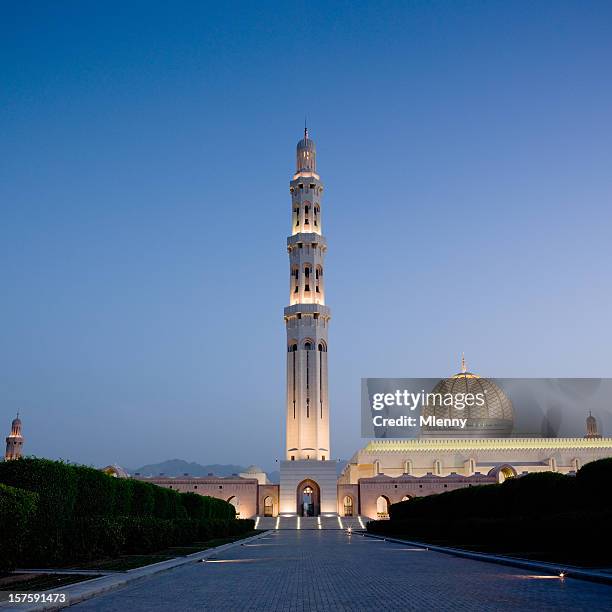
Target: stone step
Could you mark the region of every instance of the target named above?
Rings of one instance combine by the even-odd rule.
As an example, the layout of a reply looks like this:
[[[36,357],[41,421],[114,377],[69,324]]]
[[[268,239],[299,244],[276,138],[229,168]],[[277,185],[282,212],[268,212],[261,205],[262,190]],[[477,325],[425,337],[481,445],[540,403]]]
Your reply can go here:
[[[311,517],[283,516],[273,517],[267,517],[259,516],[255,517],[256,525],[256,529],[266,529],[295,530],[299,529],[324,530],[338,530],[342,529],[363,530],[367,521],[368,520],[361,517],[340,517],[337,515],[327,515],[329,516]]]

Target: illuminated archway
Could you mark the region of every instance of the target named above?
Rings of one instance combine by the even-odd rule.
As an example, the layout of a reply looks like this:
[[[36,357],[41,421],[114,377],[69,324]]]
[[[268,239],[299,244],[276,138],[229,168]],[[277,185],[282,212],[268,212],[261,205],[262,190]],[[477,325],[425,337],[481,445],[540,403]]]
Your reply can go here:
[[[299,484],[296,491],[297,512],[298,516],[319,516],[320,512],[320,489],[318,484],[312,479],[306,479]]]
[[[354,514],[354,509],[353,498],[350,496],[345,496],[343,501],[344,511],[344,516],[353,516]]]
[[[508,479],[513,478],[517,476],[517,472],[511,465],[507,464],[503,464],[495,467],[489,471],[488,475],[496,477],[499,483],[501,483]]]
[[[390,500],[386,496],[382,495],[377,498],[376,507],[377,505],[377,518],[381,519],[385,519],[389,517],[389,510]]]
[[[273,515],[273,500],[271,496],[267,496],[264,500],[264,516],[267,517],[272,517]]]

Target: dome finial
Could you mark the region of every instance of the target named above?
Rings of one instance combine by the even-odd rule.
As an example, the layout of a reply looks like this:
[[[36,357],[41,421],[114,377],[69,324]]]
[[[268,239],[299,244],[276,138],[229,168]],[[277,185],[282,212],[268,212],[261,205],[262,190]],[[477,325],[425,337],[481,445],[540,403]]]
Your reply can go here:
[[[304,140],[308,140],[308,136],[307,119],[305,114],[304,131]]]
[[[467,368],[465,359],[465,355],[463,351],[462,353],[461,364],[461,369],[462,373],[466,373],[467,372]]]

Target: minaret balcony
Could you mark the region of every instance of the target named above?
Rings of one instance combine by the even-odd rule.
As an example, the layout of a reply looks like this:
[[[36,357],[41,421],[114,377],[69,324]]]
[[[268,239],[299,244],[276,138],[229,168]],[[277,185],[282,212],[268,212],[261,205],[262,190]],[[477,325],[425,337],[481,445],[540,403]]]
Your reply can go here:
[[[284,314],[285,318],[306,314],[318,315],[319,317],[327,319],[331,318],[331,311],[329,307],[321,304],[293,304],[295,305],[288,306],[284,308]]]
[[[304,245],[309,246],[315,243],[325,249],[327,245],[325,237],[321,236],[320,234],[314,233],[307,233],[301,232],[290,236],[287,238],[287,242],[288,250],[296,246],[300,243]]]

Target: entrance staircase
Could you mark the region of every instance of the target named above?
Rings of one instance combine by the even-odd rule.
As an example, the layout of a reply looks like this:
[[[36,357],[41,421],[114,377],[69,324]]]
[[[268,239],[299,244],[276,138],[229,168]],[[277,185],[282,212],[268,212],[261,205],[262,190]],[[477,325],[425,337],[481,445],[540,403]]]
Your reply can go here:
[[[305,517],[289,516],[267,517],[259,516],[255,517],[255,528],[273,530],[273,529],[292,530],[302,529],[317,530],[345,530],[350,528],[354,531],[364,530],[366,524],[369,519],[360,516],[350,517],[341,517],[338,515],[322,515],[318,517]]]

